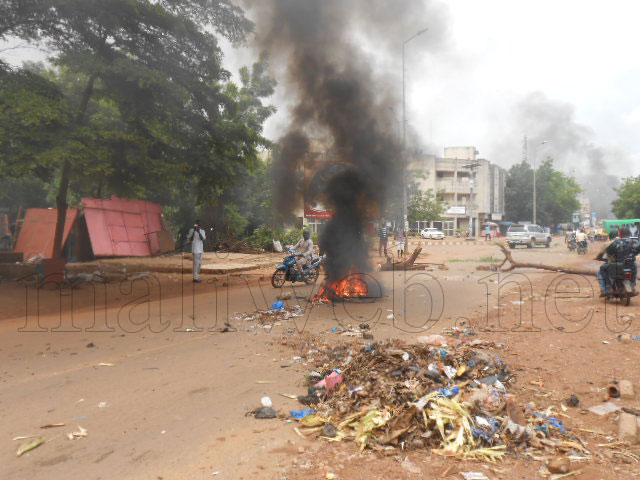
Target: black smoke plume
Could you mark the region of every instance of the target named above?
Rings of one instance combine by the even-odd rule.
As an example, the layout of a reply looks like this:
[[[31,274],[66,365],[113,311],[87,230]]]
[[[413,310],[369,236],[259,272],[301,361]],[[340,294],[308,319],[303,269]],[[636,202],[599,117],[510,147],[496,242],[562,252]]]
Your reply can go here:
[[[400,89],[399,74],[390,81],[389,72],[381,75],[376,66],[393,57],[398,69],[403,39],[428,25],[427,41],[437,44],[441,12],[428,1],[410,0],[399,2],[384,0],[261,0],[248,7],[255,9],[259,46],[267,51],[274,65],[287,65],[284,84],[287,93],[295,98],[288,130],[281,139],[275,162],[277,196],[274,203],[281,213],[301,204],[301,186],[297,174],[305,159],[303,148],[308,148],[311,140],[340,161],[349,165],[329,179],[325,195],[333,214],[320,239],[320,247],[327,255],[327,270],[330,281],[338,280],[353,269],[364,273],[369,267],[365,229],[369,220],[384,209],[394,189],[399,189],[402,177],[401,146],[397,133],[397,121],[393,115],[393,106],[398,110]]]

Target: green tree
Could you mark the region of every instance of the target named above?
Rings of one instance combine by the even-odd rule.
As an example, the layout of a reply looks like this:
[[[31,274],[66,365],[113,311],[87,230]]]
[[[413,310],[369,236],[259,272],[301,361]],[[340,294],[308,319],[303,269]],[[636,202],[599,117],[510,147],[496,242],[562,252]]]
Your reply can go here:
[[[408,222],[413,223],[419,221],[433,221],[440,220],[441,216],[445,209],[445,206],[443,202],[429,190],[425,191],[416,188],[409,201],[408,206]]]
[[[640,218],[640,176],[635,177],[630,177],[623,179],[622,185],[616,190],[619,197],[612,202],[613,209],[612,210],[615,216],[619,219],[625,219]]]
[[[145,187],[159,194],[170,185],[181,185],[195,191],[199,199],[218,194],[233,181],[247,163],[255,162],[258,147],[266,142],[255,128],[260,121],[261,110],[256,104],[247,109],[230,91],[229,74],[221,66],[222,55],[214,33],[221,35],[235,43],[242,42],[253,26],[230,0],[43,0],[5,0],[0,6],[0,39],[13,36],[44,46],[52,55],[51,60],[67,78],[62,88],[43,87],[38,93],[49,98],[50,109],[38,113],[35,123],[49,134],[40,145],[28,145],[34,139],[26,132],[20,142],[12,144],[20,154],[0,149],[0,176],[22,169],[27,173],[53,169],[56,175],[58,219],[53,251],[59,256],[70,185],[87,183],[91,178],[104,180],[104,191],[121,189],[140,195]],[[3,96],[0,106],[20,116],[23,103]],[[4,79],[14,79],[25,72],[5,72]],[[33,92],[26,91],[15,95],[28,97]],[[249,111],[255,112],[248,118],[241,115]]]
[[[541,225],[548,225],[570,221],[573,213],[579,209],[580,204],[578,198],[581,189],[574,179],[553,168],[553,160],[548,157],[536,170],[536,222]],[[511,221],[530,221],[533,216],[532,206],[533,186],[533,171],[530,165],[524,161],[511,167],[507,175],[505,194],[505,217]]]
[[[525,162],[521,162],[512,166],[507,173],[505,191],[505,218],[514,222],[531,220],[533,216],[532,207],[533,183],[533,171],[530,164]]]

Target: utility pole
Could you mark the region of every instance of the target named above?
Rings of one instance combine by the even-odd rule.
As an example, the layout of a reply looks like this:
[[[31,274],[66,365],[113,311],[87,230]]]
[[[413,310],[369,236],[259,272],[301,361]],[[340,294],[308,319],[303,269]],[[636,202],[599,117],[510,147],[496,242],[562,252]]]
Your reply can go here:
[[[404,178],[402,178],[402,212],[403,228],[406,236],[405,243],[405,252],[407,252],[409,247],[408,242],[408,212],[407,198],[406,179],[408,164],[408,158],[406,150],[406,84],[405,51],[407,43],[426,32],[429,28],[424,28],[413,35],[404,41],[402,47],[402,150],[404,162],[404,167],[402,170],[404,173]]]

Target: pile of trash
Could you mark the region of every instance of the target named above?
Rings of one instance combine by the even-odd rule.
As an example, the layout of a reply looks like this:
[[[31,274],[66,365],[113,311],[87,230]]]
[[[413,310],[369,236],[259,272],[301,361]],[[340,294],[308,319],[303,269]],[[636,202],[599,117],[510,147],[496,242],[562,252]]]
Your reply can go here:
[[[333,441],[351,440],[359,444],[361,449],[386,450],[431,448],[433,453],[448,456],[495,461],[503,457],[509,450],[522,450],[532,447],[570,452],[574,455],[584,455],[586,451],[580,440],[573,436],[550,408],[544,412],[536,412],[534,404],[522,409],[507,389],[515,378],[507,365],[498,357],[464,344],[453,347],[436,347],[423,344],[409,345],[396,339],[364,346],[356,351],[353,345],[317,346],[310,350],[316,359],[307,359],[317,367],[306,376],[307,393],[298,397],[298,401],[308,407],[299,421],[300,434],[314,435]],[[305,349],[313,346],[305,343]]]

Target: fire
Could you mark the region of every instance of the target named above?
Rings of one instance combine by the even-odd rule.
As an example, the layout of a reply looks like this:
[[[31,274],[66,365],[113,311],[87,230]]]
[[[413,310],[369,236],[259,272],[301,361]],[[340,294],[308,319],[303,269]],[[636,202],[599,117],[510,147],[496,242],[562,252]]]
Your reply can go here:
[[[367,283],[361,278],[359,274],[350,274],[342,280],[329,283],[325,283],[321,288],[319,292],[313,299],[313,301],[324,302],[332,302],[336,300],[349,300],[349,299],[365,297],[368,295],[368,290]]]

